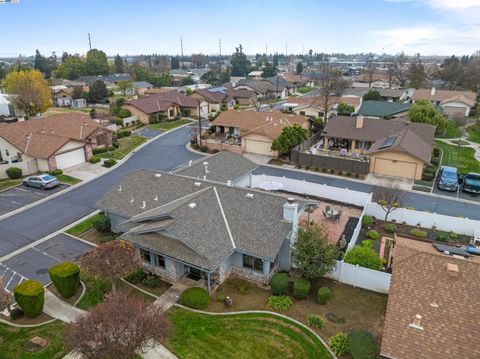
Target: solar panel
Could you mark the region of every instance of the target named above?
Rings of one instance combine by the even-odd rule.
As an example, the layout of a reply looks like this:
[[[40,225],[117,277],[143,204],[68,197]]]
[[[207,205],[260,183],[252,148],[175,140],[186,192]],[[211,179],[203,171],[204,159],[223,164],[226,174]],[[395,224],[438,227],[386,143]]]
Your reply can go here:
[[[467,258],[471,255],[466,251],[464,249],[453,246],[446,245],[438,243],[432,243],[433,246],[439,251],[446,254],[457,255],[462,256]]]
[[[395,136],[390,137],[386,138],[383,142],[379,147],[379,149],[382,149],[391,147],[394,143],[397,137]]]

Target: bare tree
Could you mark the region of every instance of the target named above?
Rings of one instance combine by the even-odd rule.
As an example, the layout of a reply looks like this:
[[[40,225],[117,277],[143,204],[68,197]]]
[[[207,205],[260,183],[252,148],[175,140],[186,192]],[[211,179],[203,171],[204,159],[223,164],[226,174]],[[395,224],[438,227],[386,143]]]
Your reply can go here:
[[[115,281],[127,275],[140,265],[140,264],[136,256],[134,247],[128,242],[121,240],[115,240],[110,242],[100,245],[82,256],[79,261],[81,267],[89,274],[111,280],[112,286],[112,290],[115,291],[116,289]]]
[[[118,291],[108,295],[103,302],[79,318],[66,329],[66,339],[69,346],[88,358],[105,358],[128,359],[136,357],[136,353],[145,352],[153,343],[166,335],[168,331],[168,325],[163,313],[162,306],[150,304],[128,292]]]
[[[392,87],[392,83],[396,77],[396,75],[397,69],[395,59],[392,58],[387,60],[388,61],[387,68],[388,81],[389,87],[390,88]]]
[[[373,56],[371,55],[370,55],[367,60],[367,66],[364,72],[366,75],[368,82],[369,88],[371,88],[371,85],[374,79],[375,68],[375,64],[373,60]]]
[[[396,187],[379,187],[377,186],[374,190],[373,195],[373,199],[377,204],[381,206],[385,213],[384,221],[387,221],[388,217],[392,212],[401,207],[404,195],[403,191]]]
[[[12,296],[6,289],[4,286],[3,281],[3,277],[0,277],[0,311],[2,311],[6,308],[9,313],[11,312]]]
[[[395,76],[400,83],[401,86],[404,86],[406,81],[408,77],[407,75],[408,73],[408,63],[407,65],[408,60],[406,56],[402,51],[401,53],[397,54],[397,55],[394,60],[395,72]]]
[[[323,109],[324,117],[324,123],[328,122],[328,115],[329,109],[332,104],[332,97],[336,96],[340,96],[344,92],[346,88],[350,86],[350,80],[344,79],[341,73],[336,69],[331,68],[328,61],[322,64],[322,77],[319,83],[318,96],[313,104],[317,104]]]

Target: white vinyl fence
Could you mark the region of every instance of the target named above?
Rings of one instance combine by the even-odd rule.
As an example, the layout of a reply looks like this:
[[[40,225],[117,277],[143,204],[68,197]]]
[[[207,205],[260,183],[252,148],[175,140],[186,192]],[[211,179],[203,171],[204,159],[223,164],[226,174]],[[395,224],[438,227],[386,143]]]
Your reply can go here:
[[[302,180],[297,180],[284,177],[272,176],[263,174],[261,175],[252,175],[252,180],[251,187],[254,188],[265,182],[273,181],[282,183],[284,191],[306,195],[314,196],[363,207],[371,200],[371,194],[357,191],[309,182]]]
[[[473,236],[475,230],[480,230],[480,221],[461,217],[455,217],[432,213],[406,209],[407,208],[398,208],[389,214],[388,219],[389,221],[394,220],[398,223],[405,223],[412,226],[418,226],[425,228],[432,228],[434,225],[437,229],[448,232],[452,231],[459,234]],[[365,208],[365,214],[373,216],[382,219],[385,217],[385,213],[381,207],[376,202],[369,202]]]
[[[38,172],[38,170],[37,163],[35,159],[32,159],[32,160],[14,163],[12,163],[4,164],[0,165],[0,179],[7,178],[8,178],[6,171],[8,168],[15,167],[22,169],[22,175],[28,175],[33,174]]]
[[[329,273],[325,277],[333,279],[345,284],[347,284],[376,292],[388,294],[389,292],[391,278],[391,274],[354,265],[341,261],[337,261],[333,272]]]

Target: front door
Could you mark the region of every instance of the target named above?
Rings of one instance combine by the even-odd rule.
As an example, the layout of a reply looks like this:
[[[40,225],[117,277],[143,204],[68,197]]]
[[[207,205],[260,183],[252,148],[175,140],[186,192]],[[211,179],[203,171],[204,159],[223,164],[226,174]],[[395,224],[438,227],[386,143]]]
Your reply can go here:
[[[202,277],[202,271],[196,268],[188,266],[185,266],[185,273],[186,273],[188,278],[195,280],[200,280]]]

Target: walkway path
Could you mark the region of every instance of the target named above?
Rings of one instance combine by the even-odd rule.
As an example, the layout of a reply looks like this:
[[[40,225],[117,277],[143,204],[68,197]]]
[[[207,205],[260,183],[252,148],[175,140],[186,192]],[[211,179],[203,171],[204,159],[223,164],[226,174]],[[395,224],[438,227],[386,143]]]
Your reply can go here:
[[[480,161],[480,144],[467,140],[467,138],[462,136],[461,140],[460,138],[461,143],[460,147],[467,147],[472,148],[475,150],[474,157],[476,160]],[[458,146],[458,143],[451,141],[458,141],[458,139],[443,139],[437,138],[436,140],[455,146]]]
[[[74,322],[76,318],[86,313],[85,311],[74,306],[57,297],[51,292],[47,289],[45,289],[45,300],[44,307],[43,311],[50,316],[60,320],[64,322],[69,323]]]

